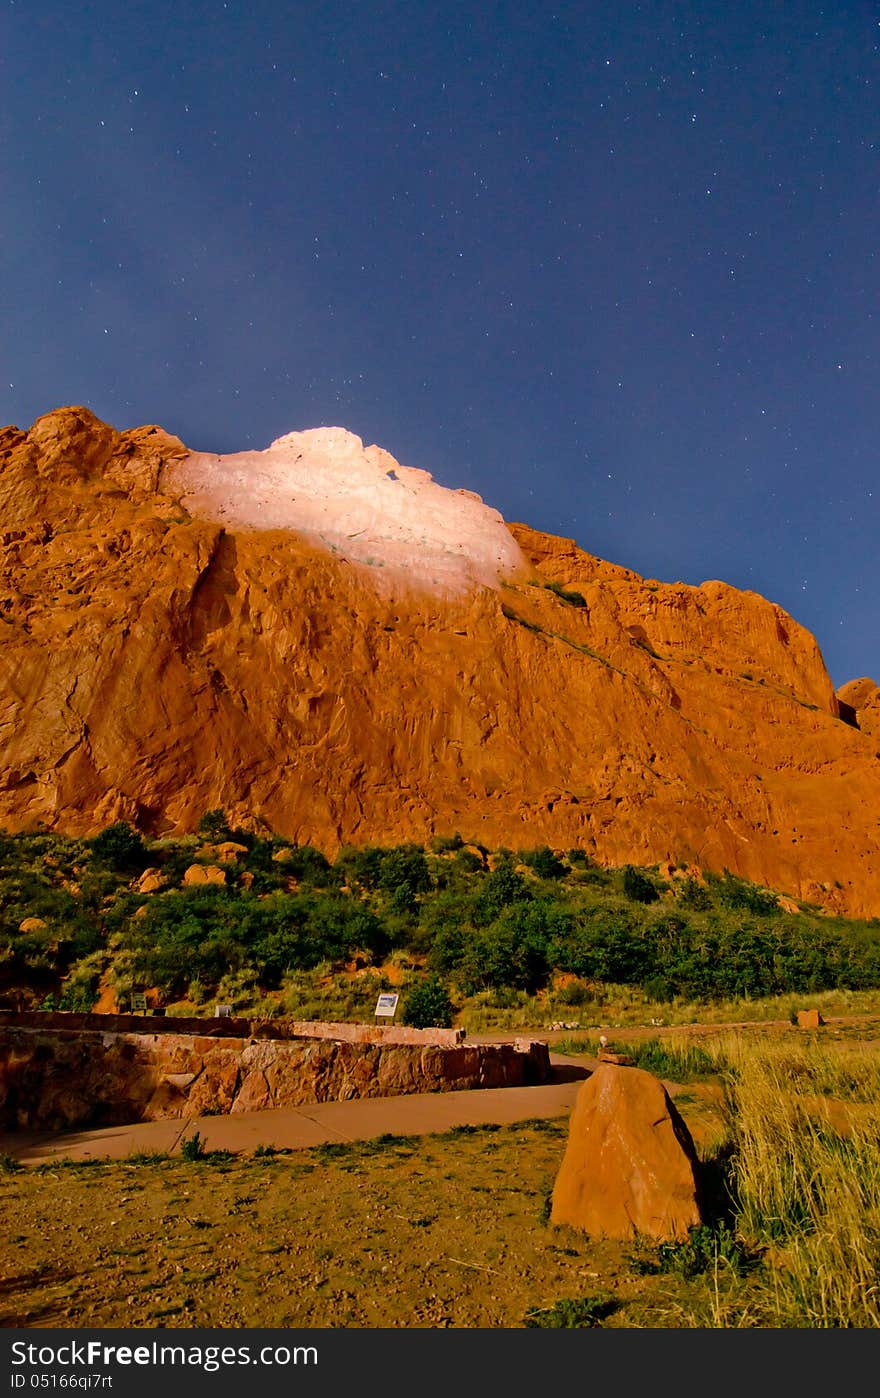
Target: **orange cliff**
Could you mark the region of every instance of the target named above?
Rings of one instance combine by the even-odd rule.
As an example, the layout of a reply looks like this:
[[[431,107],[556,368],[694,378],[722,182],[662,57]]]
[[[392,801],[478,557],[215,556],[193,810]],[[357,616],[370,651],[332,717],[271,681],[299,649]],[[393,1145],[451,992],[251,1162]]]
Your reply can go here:
[[[836,697],[815,639],[775,604],[715,581],[696,587],[650,581],[584,553],[573,542],[509,524],[469,492],[448,491],[338,428],[288,435],[265,452],[216,459],[192,452],[156,426],[118,433],[83,408],[62,408],[0,438],[0,827],[88,834],[122,818],[155,835],[191,831],[206,809],[223,807],[232,821],[334,851],[342,843],[393,843],[455,832],[486,845],[581,847],[605,863],[687,863],[735,873],[836,910],[880,916],[880,738],[877,685],[862,679]]]

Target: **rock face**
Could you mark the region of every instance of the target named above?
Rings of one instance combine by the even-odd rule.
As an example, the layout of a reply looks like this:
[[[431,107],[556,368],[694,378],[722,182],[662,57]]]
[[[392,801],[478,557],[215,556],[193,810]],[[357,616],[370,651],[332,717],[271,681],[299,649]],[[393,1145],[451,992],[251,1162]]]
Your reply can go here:
[[[838,698],[841,703],[848,705],[851,709],[858,728],[868,736],[880,742],[880,688],[870,677],[863,677],[849,682],[838,691]]]
[[[361,439],[339,427],[285,434],[264,451],[215,456],[196,452],[174,460],[167,474],[166,487],[180,492],[181,502],[189,512],[231,528],[295,530],[342,560],[385,570],[384,576],[435,590],[465,593],[475,583],[496,585],[500,574],[522,573],[525,561],[498,512],[487,507],[473,492],[448,490],[436,484],[428,472],[403,466],[377,445],[365,448]]]
[[[660,1082],[642,1069],[602,1063],[579,1090],[570,1124],[568,1142],[552,1195],[551,1222],[570,1225],[595,1237],[626,1239],[641,1236],[659,1241],[686,1238],[688,1229],[701,1223],[696,1172],[697,1157],[689,1131]]]
[[[586,554],[572,542],[504,522],[472,495],[445,489],[340,429],[288,434],[266,452],[219,458],[193,453],[156,426],[118,433],[81,407],[44,415],[28,432],[0,429],[0,826],[92,833],[119,819],[154,835],[190,832],[207,809],[222,807],[231,821],[335,852],[341,843],[392,843],[454,833],[484,845],[580,847],[604,863],[681,863],[735,873],[842,912],[880,914],[880,763],[871,724],[845,721],[815,640],[775,604],[712,580],[697,587],[657,583]]]

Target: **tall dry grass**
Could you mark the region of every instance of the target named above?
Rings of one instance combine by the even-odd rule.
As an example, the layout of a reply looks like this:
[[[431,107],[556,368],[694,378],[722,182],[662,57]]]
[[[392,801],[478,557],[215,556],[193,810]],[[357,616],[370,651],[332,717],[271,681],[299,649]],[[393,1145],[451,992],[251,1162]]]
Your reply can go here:
[[[732,1149],[732,1181],[739,1234],[747,1243],[766,1249],[764,1269],[772,1316],[770,1324],[792,1327],[880,1327],[880,1058],[865,1047],[752,1043],[726,1035],[715,1047],[726,1062],[726,1105]]]
[[[880,1326],[880,1051],[875,1043],[849,1043],[792,1033],[781,1038],[724,1030],[695,1039],[679,1033],[624,1045],[642,1068],[684,1084],[714,1071],[724,1086],[724,1139],[708,1148],[708,1158],[726,1164],[733,1226],[748,1255],[762,1258],[762,1266],[736,1270],[721,1256],[685,1300],[673,1300],[669,1324],[724,1328],[754,1327],[873,1328]],[[591,1039],[573,1039],[557,1046],[562,1051],[596,1052]]]

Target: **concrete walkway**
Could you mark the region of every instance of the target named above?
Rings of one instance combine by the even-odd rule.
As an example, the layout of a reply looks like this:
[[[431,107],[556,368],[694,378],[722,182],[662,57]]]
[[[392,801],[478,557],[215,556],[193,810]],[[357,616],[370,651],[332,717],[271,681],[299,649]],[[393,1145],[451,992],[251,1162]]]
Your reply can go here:
[[[0,1151],[29,1166],[63,1160],[122,1159],[139,1152],[177,1155],[182,1141],[198,1132],[206,1149],[250,1153],[260,1144],[289,1150],[329,1143],[370,1139],[384,1134],[421,1135],[442,1132],[464,1125],[507,1124],[534,1118],[553,1118],[568,1114],[592,1061],[551,1056],[555,1080],[542,1086],[487,1089],[326,1102],[246,1113],[163,1120],[85,1130],[0,1134]]]

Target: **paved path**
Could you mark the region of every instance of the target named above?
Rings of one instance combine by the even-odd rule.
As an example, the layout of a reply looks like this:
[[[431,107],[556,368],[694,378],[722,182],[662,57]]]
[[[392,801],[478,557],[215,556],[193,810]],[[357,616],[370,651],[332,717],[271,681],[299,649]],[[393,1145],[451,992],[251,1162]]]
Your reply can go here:
[[[591,1061],[552,1056],[556,1080],[543,1086],[488,1089],[327,1102],[244,1113],[164,1120],[65,1132],[27,1132],[0,1134],[0,1151],[26,1164],[44,1164],[59,1160],[122,1159],[136,1152],[178,1154],[181,1142],[198,1131],[207,1148],[250,1153],[260,1144],[287,1149],[304,1148],[326,1143],[370,1139],[387,1133],[395,1135],[421,1135],[446,1131],[456,1126],[512,1123],[533,1118],[551,1118],[568,1114]]]
[[[569,1113],[581,1081],[596,1065],[591,1058],[569,1058],[550,1053],[556,1080],[544,1086],[451,1092],[332,1102],[230,1115],[165,1120],[89,1130],[0,1134],[0,1155],[7,1154],[26,1164],[48,1163],[62,1159],[124,1158],[136,1152],[178,1153],[183,1139],[199,1132],[207,1148],[250,1153],[259,1143],[292,1150],[325,1143],[369,1139],[383,1134],[420,1135],[446,1131],[458,1125],[506,1124],[528,1119],[557,1117]],[[776,1032],[793,1028],[787,1020],[702,1025],[609,1027],[607,1032],[616,1039],[713,1034],[733,1029]],[[541,1032],[539,1037],[549,1043],[571,1037],[596,1037],[598,1029]],[[829,1027],[879,1021],[876,1014],[828,1017]],[[470,1042],[510,1039],[509,1033],[469,1035]],[[676,1084],[664,1083],[673,1096],[679,1089]]]

